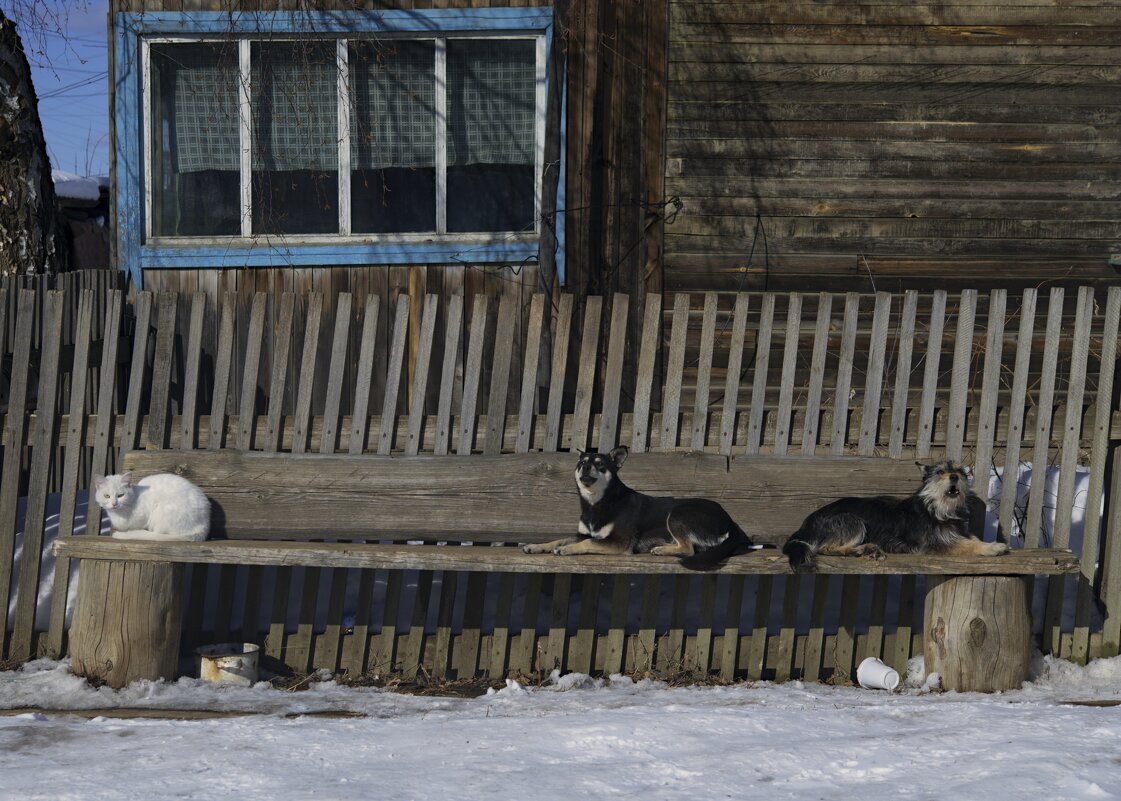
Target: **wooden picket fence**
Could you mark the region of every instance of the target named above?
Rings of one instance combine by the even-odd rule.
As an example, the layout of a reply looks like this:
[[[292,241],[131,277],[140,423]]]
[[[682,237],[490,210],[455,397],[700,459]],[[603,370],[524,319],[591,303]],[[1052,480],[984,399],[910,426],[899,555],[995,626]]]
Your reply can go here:
[[[1115,446],[1121,436],[1114,384],[1121,290],[1077,290],[847,294],[757,293],[588,298],[503,295],[500,299],[401,295],[385,309],[378,298],[333,297],[334,325],[323,326],[324,297],[256,294],[246,309],[228,296],[107,292],[0,289],[0,352],[12,351],[0,487],[0,598],[15,598],[0,607],[6,661],[65,654],[68,564],[45,576],[38,559],[25,557],[15,579],[13,555],[42,552],[52,489],[57,491],[57,536],[99,529],[99,514],[74,514],[92,472],[111,471],[122,451],[134,448],[452,454],[552,451],[626,444],[634,450],[701,450],[727,454],[849,454],[964,460],[986,478],[991,465],[1016,476],[1022,463],[1052,467],[1054,495],[1044,480],[990,499],[987,479],[974,482],[1006,536],[1018,534],[1026,547],[1070,545],[1075,505],[1085,509],[1079,578],[1038,584],[1040,646],[1077,661],[1118,654],[1121,637],[1121,474]],[[410,654],[422,668],[436,648],[475,656],[459,663],[460,674],[565,670],[717,672],[725,678],[848,675],[861,657],[873,654],[901,667],[920,643],[922,577],[586,576],[196,567],[190,576],[184,647],[236,638],[261,643],[268,654],[291,667],[386,673],[403,666],[393,655]],[[36,598],[51,584],[50,620],[36,622]],[[76,302],[71,349],[61,348],[67,309]],[[29,347],[35,325],[42,326],[41,346]]]

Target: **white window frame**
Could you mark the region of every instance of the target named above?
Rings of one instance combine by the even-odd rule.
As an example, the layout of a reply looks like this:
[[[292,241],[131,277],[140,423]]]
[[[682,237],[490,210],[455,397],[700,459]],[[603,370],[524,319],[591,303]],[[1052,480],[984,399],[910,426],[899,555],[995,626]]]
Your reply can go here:
[[[541,231],[546,101],[547,36],[539,32],[489,34],[481,30],[431,35],[407,34],[375,37],[274,35],[268,38],[238,37],[241,231],[239,236],[203,237],[155,236],[153,229],[154,216],[151,54],[152,44],[229,44],[229,37],[210,35],[188,36],[149,35],[141,37],[141,148],[143,156],[144,235],[146,244],[175,246],[234,245],[275,240],[290,244],[328,244],[458,242],[466,243],[509,242],[538,242]],[[535,41],[536,91],[534,165],[534,225],[530,231],[447,233],[447,156],[446,49],[448,39],[485,39]],[[335,40],[338,71],[338,188],[339,232],[334,234],[254,234],[252,230],[252,157],[251,48],[253,41],[325,41]],[[349,42],[373,40],[434,41],[435,48],[436,136],[436,230],[432,232],[372,234],[355,234],[351,231]]]

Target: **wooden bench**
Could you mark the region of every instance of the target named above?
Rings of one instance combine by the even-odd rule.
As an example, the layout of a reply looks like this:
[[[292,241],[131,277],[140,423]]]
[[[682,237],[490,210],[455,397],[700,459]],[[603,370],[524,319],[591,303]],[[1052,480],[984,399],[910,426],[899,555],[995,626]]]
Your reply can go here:
[[[137,678],[174,677],[179,656],[184,563],[549,574],[688,574],[675,558],[649,555],[567,557],[524,554],[517,543],[548,541],[575,531],[579,505],[573,484],[574,456],[564,453],[452,456],[300,455],[223,450],[131,452],[123,467],[139,476],[173,471],[197,483],[214,503],[212,539],[204,543],[120,541],[105,537],[78,536],[59,539],[56,554],[83,560],[70,647],[74,671],[120,687]],[[1008,689],[1026,678],[1031,623],[1022,576],[1077,573],[1079,561],[1067,550],[1033,549],[989,559],[965,559],[942,556],[889,556],[881,561],[820,556],[820,574],[931,575],[925,613],[927,666],[941,671],[956,689]],[[680,452],[632,454],[622,476],[634,488],[653,494],[708,497],[721,501],[758,544],[780,544],[811,510],[836,497],[852,494],[906,494],[914,489],[919,474],[912,463],[873,457],[739,456]],[[730,560],[722,573],[781,575],[790,572],[781,551],[768,548]]]

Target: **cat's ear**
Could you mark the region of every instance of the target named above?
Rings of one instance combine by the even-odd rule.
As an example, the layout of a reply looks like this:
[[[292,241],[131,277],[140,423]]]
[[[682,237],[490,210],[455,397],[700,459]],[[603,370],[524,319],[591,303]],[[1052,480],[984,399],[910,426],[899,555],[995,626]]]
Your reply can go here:
[[[130,472],[123,473],[121,477],[126,486],[131,486],[133,483],[133,474],[130,470]]]
[[[92,474],[92,482],[95,489],[100,488],[105,481],[105,477],[100,474]]]

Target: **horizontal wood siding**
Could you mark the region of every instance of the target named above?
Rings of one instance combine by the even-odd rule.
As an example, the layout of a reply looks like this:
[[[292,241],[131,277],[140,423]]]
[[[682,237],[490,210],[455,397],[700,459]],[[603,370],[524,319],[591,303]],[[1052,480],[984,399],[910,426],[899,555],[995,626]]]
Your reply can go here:
[[[895,290],[908,287],[1029,286],[1048,279],[1066,282],[1118,281],[1119,274],[1107,261],[1121,246],[1121,223],[1114,211],[1121,174],[1121,10],[1113,3],[987,5],[971,0],[940,4],[820,2],[756,3],[670,1],[666,194],[680,198],[682,209],[665,232],[666,287],[675,289],[828,288]]]

